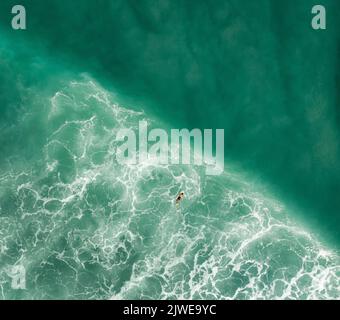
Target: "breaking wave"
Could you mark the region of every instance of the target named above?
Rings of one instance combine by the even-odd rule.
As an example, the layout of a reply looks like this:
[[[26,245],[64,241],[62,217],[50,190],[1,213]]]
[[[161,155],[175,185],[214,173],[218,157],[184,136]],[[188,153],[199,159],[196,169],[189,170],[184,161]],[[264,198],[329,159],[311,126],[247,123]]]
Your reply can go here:
[[[88,76],[78,81],[71,81],[50,98],[43,101],[29,101],[32,105],[30,112],[24,113],[15,130],[25,127],[39,127],[39,132],[46,135],[42,143],[30,146],[36,156],[24,161],[20,157],[8,159],[7,164],[2,164],[0,179],[0,297],[7,299],[278,299],[336,299],[340,298],[339,287],[340,263],[338,254],[324,247],[307,231],[296,224],[284,205],[267,195],[260,194],[237,173],[227,168],[222,176],[206,176],[204,167],[178,165],[161,165],[148,161],[137,166],[121,166],[115,160],[115,133],[122,127],[137,128],[140,120],[158,124],[144,113],[124,108],[117,104],[113,96]],[[14,290],[9,280],[9,267],[22,264],[26,271],[26,290]],[[187,196],[178,210],[174,205],[174,198],[181,189]]]

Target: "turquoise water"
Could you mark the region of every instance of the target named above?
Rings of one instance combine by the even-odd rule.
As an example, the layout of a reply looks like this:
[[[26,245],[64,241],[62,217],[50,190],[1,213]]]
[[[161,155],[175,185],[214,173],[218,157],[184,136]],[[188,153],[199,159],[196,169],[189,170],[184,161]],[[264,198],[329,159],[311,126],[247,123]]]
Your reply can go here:
[[[28,17],[28,31],[16,32],[10,29],[10,11],[13,1],[2,1],[0,5],[0,155],[0,298],[5,299],[252,299],[339,299],[339,247],[340,241],[339,162],[339,2],[323,1],[328,11],[328,30],[317,33],[310,28],[310,11],[313,1],[243,1],[189,2],[185,1],[124,1],[82,1],[76,4],[65,1],[36,1],[25,1]],[[122,127],[136,128],[142,118],[160,128],[225,128],[225,172],[220,176],[205,176],[205,167],[160,165],[150,162],[135,166],[120,166],[114,158],[115,134]],[[11,267],[21,265],[26,269],[26,290],[11,287]],[[180,190],[185,190],[186,197],[178,211],[172,201]]]

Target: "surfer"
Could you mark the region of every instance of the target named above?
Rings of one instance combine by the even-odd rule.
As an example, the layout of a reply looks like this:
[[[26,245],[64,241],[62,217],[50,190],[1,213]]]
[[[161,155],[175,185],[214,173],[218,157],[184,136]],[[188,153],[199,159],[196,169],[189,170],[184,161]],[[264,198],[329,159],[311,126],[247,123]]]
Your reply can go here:
[[[176,199],[176,206],[178,206],[180,202],[184,197],[184,192],[183,191],[179,193]]]

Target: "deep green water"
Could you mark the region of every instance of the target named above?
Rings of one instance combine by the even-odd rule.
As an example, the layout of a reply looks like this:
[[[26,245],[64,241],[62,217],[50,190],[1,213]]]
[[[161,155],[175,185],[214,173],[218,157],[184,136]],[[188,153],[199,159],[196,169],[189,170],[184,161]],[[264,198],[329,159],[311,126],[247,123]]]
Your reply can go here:
[[[310,28],[312,1],[227,0],[221,1],[88,1],[26,0],[28,31],[14,31],[10,28],[11,8],[17,1],[1,0],[0,8],[0,297],[7,299],[69,298],[74,299],[137,298],[260,299],[267,298],[310,299],[339,298],[340,196],[339,102],[340,1],[322,0],[327,9],[327,31],[316,31]],[[115,132],[120,127],[137,127],[139,119],[148,119],[158,128],[225,128],[225,173],[218,177],[206,176],[203,168],[191,166],[158,166],[148,163],[135,167],[122,167],[116,163],[113,152]],[[11,289],[10,270],[17,264],[26,268],[26,290]],[[173,205],[173,200],[180,189],[187,195],[178,213]]]

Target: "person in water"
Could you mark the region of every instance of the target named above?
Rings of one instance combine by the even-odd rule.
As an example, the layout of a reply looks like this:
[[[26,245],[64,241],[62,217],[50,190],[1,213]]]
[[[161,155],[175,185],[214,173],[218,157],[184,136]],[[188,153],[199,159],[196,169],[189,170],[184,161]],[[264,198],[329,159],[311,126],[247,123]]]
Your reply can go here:
[[[178,206],[180,202],[184,197],[184,192],[180,192],[177,197],[176,200],[176,205]]]

